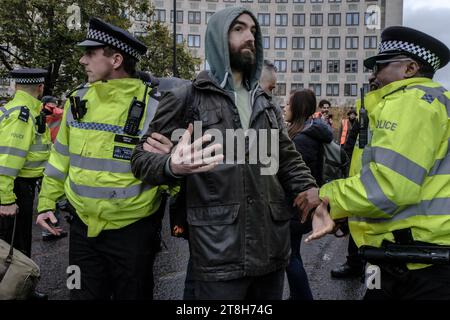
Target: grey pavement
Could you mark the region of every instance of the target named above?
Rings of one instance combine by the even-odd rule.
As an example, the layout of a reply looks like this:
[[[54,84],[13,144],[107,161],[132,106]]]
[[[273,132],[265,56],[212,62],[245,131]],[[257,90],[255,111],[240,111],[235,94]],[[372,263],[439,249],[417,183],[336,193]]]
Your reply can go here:
[[[309,279],[314,298],[318,300],[360,300],[364,292],[364,288],[359,279],[333,280],[330,276],[330,270],[345,260],[347,244],[347,238],[336,238],[330,235],[310,244],[302,244],[302,257]],[[185,273],[189,252],[187,241],[177,238],[171,237],[169,233],[167,214],[163,224],[163,250],[159,253],[154,266],[155,285],[154,296],[155,300],[181,300],[183,295]],[[69,299],[69,291],[66,286],[66,282],[68,262],[68,237],[53,242],[42,242],[40,229],[34,224],[33,231],[32,257],[41,269],[41,280],[38,286],[38,290],[49,294],[49,300],[64,300]],[[288,298],[289,290],[287,281],[285,281],[284,299]],[[64,230],[69,231],[69,226],[63,221]]]

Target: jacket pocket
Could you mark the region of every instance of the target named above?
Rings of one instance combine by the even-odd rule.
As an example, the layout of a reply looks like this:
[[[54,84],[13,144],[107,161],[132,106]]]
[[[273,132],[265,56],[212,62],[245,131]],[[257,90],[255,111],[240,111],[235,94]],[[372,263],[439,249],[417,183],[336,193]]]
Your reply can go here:
[[[199,113],[200,120],[202,123],[202,127],[209,127],[216,124],[220,123],[222,119],[222,111],[219,107],[215,109],[209,110],[201,110]]]
[[[189,208],[187,210],[187,220],[189,225],[190,245],[193,259],[198,267],[206,269],[241,262],[242,248],[242,242],[240,228],[239,224],[237,220],[240,206],[238,203],[229,205]]]
[[[290,250],[290,223],[291,213],[288,208],[286,203],[282,202],[270,202],[269,206],[270,208],[270,215],[272,226],[268,231],[269,237],[268,242],[270,250],[269,251],[269,255],[271,259],[282,260],[288,258]]]

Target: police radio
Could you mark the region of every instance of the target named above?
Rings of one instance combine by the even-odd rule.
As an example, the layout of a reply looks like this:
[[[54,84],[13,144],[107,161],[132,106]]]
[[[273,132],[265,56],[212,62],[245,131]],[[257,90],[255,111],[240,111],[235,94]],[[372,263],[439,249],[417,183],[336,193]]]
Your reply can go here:
[[[69,99],[72,114],[74,119],[78,121],[82,119],[87,112],[86,101],[87,100],[81,100],[79,96],[70,96]]]
[[[129,135],[136,136],[138,132],[140,123],[144,114],[145,107],[145,103],[148,90],[148,85],[146,85],[145,88],[144,96],[142,101],[137,100],[134,96],[130,105],[127,119],[124,128],[124,132]]]
[[[35,118],[36,120],[37,131],[40,135],[41,134],[45,133],[46,129],[46,119],[47,115],[45,111],[41,111],[39,115]]]
[[[359,148],[362,149],[368,144],[368,139],[369,121],[367,112],[364,105],[364,88],[360,88],[361,96],[361,106],[359,114],[359,122],[360,126],[359,133],[359,141],[358,139]]]

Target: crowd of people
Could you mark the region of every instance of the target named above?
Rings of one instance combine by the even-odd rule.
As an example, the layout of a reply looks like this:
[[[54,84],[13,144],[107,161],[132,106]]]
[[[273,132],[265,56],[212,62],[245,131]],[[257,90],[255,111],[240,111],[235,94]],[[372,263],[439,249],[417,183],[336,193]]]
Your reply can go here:
[[[331,102],[321,100],[316,113],[316,96],[310,89],[301,89],[291,92],[284,110],[274,103],[271,94],[276,85],[276,69],[264,56],[261,30],[255,15],[244,7],[229,7],[210,16],[206,32],[206,57],[208,69],[200,72],[193,81],[168,91],[159,99],[150,83],[137,77],[137,63],[147,50],[145,45],[126,31],[96,18],[90,18],[86,39],[78,44],[86,50],[79,61],[89,81],[68,94],[63,115],[52,97],[42,97],[46,71],[41,69],[18,69],[10,73],[16,84],[14,98],[0,109],[0,238],[10,241],[13,220],[17,218],[17,248],[30,257],[32,213],[36,187],[39,182],[37,224],[45,230],[44,237],[57,238],[67,235],[58,224],[58,208],[63,207],[70,215],[69,263],[81,269],[81,287],[70,290],[71,299],[153,299],[153,264],[160,247],[161,220],[168,200],[177,202],[177,212],[184,215],[190,255],[186,281],[189,299],[278,300],[282,299],[285,271],[288,278],[291,299],[309,300],[313,297],[300,253],[301,241],[309,242],[335,232],[345,219],[351,234],[347,263],[331,272],[336,277],[361,274],[366,261],[380,266],[382,273],[380,290],[367,290],[365,299],[450,299],[450,265],[427,263],[422,260],[373,260],[357,255],[357,247],[383,248],[392,244],[431,248],[450,246],[450,221],[448,183],[450,93],[432,79],[435,72],[450,61],[450,50],[440,41],[419,31],[404,27],[389,27],[382,32],[379,54],[364,60],[365,66],[373,71],[370,80],[372,91],[343,119],[337,141],[352,159],[347,178],[325,183],[322,178],[323,146],[333,140]],[[271,165],[261,158],[254,159],[252,151],[256,144],[276,151],[276,173],[265,174]],[[244,135],[240,142],[239,133],[252,130],[272,133],[253,138]],[[367,110],[369,121],[357,119],[357,114]],[[222,139],[230,129],[235,131],[234,139]],[[245,152],[242,160],[237,151],[241,146]],[[368,141],[362,143],[363,129]]]

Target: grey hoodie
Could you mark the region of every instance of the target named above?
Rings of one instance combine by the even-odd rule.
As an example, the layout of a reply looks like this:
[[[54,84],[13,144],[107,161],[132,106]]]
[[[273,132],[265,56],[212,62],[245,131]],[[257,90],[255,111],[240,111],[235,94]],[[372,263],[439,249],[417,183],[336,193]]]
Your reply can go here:
[[[246,8],[242,7],[228,7],[214,14],[210,19],[207,26],[205,42],[205,47],[206,59],[210,69],[210,76],[223,88],[228,91],[234,91],[234,85],[230,63],[228,39],[228,32],[233,21],[243,13],[249,14],[255,22],[256,26],[255,46],[256,50],[256,67],[250,78],[243,84],[248,91],[252,90],[257,86],[263,66],[263,58],[262,35],[259,24],[254,14]]]

